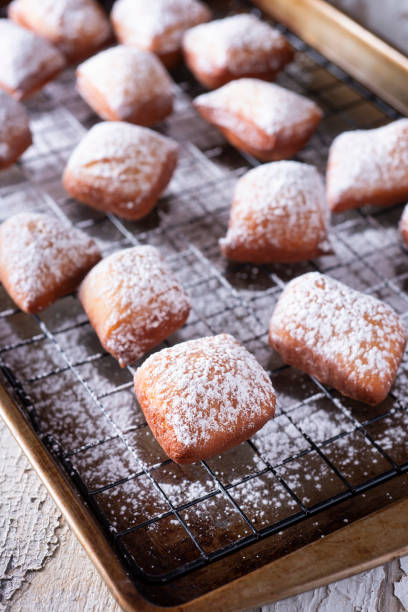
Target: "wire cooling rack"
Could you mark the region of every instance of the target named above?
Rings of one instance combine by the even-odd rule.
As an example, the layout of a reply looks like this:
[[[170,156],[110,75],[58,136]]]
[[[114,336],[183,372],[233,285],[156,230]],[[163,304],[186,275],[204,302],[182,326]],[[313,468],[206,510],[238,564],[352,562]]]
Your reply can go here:
[[[21,211],[44,211],[66,220],[96,239],[104,255],[135,244],[157,245],[191,297],[192,312],[185,326],[156,350],[181,341],[229,331],[251,351],[270,374],[278,395],[278,415],[250,440],[224,454],[190,466],[178,466],[168,459],[149,431],[133,392],[132,377],[137,364],[123,370],[101,347],[75,295],[65,297],[36,317],[19,312],[1,287],[0,298],[0,360],[6,386],[11,389],[45,446],[52,452],[91,509],[129,574],[147,582],[165,584],[245,547],[249,559],[253,542],[285,534],[285,529],[353,497],[361,504],[366,492],[408,470],[407,362],[403,363],[390,396],[380,406],[370,407],[350,400],[283,363],[267,344],[268,321],[285,282],[306,271],[318,270],[388,302],[406,320],[408,313],[408,281],[407,256],[398,240],[397,226],[402,208],[364,209],[333,216],[332,238],[335,254],[301,264],[266,266],[229,264],[221,257],[217,240],[225,234],[231,195],[237,179],[257,162],[229,147],[219,133],[196,115],[190,101],[201,89],[182,68],[176,76],[176,112],[159,127],[162,132],[179,140],[182,155],[175,176],[155,211],[139,223],[129,222],[93,210],[67,197],[61,186],[61,175],[70,152],[96,118],[75,91],[73,70],[68,70],[27,104],[35,141],[18,164],[0,176],[0,219]],[[281,28],[297,51],[295,61],[277,78],[280,84],[314,99],[322,108],[325,116],[315,136],[297,158],[325,170],[328,147],[335,135],[347,129],[377,127],[398,117],[397,113],[285,29]],[[247,8],[245,3],[235,3],[233,9]]]

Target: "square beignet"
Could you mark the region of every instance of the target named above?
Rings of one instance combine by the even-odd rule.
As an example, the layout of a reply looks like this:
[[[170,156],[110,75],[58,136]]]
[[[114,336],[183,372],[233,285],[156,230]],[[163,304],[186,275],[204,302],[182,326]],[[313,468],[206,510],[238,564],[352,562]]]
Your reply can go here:
[[[152,53],[135,48],[120,45],[101,52],[81,64],[77,69],[77,87],[80,94],[96,113],[104,119],[114,121],[125,121],[145,126],[150,126],[162,120],[172,112],[173,103],[172,80],[158,58]]]
[[[356,400],[375,405],[384,400],[392,386],[406,346],[407,332],[400,318],[391,307],[371,296],[358,292],[331,278],[313,271],[296,278],[289,283],[283,292],[274,310],[269,329],[269,343],[282,357],[285,362],[313,376],[321,382],[335,388],[343,394]]]
[[[0,89],[0,170],[6,168],[14,163],[32,143],[32,137],[29,124],[29,119],[24,106],[15,100],[8,94]]]
[[[136,372],[134,378],[136,395],[152,432],[169,457],[177,463],[190,463],[222,452],[246,440],[264,425],[275,413],[275,393],[268,375],[254,357],[234,338],[227,333],[188,341],[151,355]]]
[[[103,122],[96,125],[87,133],[74,150],[69,159],[63,175],[63,185],[67,192],[79,201],[99,210],[114,213],[121,217],[132,220],[140,219],[151,211],[172,177],[178,158],[178,146],[176,142],[149,129],[122,122]]]
[[[192,103],[204,119],[217,127],[232,145],[264,161],[273,161],[293,157],[307,142],[317,127],[322,115],[321,110],[313,101],[277,85],[257,79],[244,78],[235,80],[212,92],[198,96]]]
[[[211,18],[211,13],[208,7],[198,0],[116,0],[111,13],[111,18],[114,30],[119,42],[126,45],[135,46],[147,51],[154,52],[167,67],[173,66],[180,60],[182,38],[185,31],[190,28]]]
[[[57,299],[75,291],[79,284],[86,274],[102,257],[95,242],[80,230],[65,225],[59,220],[45,214],[31,213],[21,213],[8,218],[0,227],[0,279],[6,291],[21,310],[28,313],[35,313],[54,303]]]
[[[329,217],[328,209],[326,204],[324,184],[316,168],[310,165],[293,161],[281,161],[262,165],[248,172],[239,180],[234,193],[227,235],[220,242],[222,253],[228,259],[240,262],[257,263],[291,262],[308,260],[330,251],[327,237]]]
[[[188,297],[164,262],[158,250],[150,246],[138,246],[117,252],[102,260],[84,279],[79,290],[79,297],[83,307],[102,345],[119,363],[123,367],[135,361],[160,343],[184,324],[190,312],[190,303]]]
[[[60,52],[43,38],[7,19],[0,19],[0,88],[5,90],[17,100],[21,100],[29,96],[42,87],[62,70],[65,64],[64,58]]]
[[[102,47],[110,38],[112,34],[109,20],[95,0],[13,0],[8,8],[8,15],[10,19],[46,39],[61,51],[68,61],[75,62],[87,57]]]
[[[196,26],[186,32],[183,39],[183,50],[186,63],[196,78],[205,86],[210,89],[215,89],[234,79],[245,77],[255,77],[269,81],[275,79],[277,74],[293,57],[293,50],[282,34],[267,23],[250,14],[241,14]]]
[[[327,171],[327,197],[329,206],[333,212],[341,212],[369,204],[379,206],[386,206],[401,202],[408,198],[408,119],[404,118],[377,129],[344,132],[335,139],[330,148]]]

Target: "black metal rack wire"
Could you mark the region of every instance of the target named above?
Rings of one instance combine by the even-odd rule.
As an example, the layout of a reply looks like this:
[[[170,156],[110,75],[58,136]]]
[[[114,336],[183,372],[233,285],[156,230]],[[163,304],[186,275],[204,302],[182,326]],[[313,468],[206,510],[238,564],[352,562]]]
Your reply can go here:
[[[48,211],[74,224],[96,238],[105,254],[130,245],[149,243],[160,247],[192,299],[192,313],[184,328],[158,348],[203,335],[231,332],[252,352],[270,373],[279,397],[278,416],[250,440],[232,451],[192,466],[179,467],[168,460],[150,433],[132,391],[133,367],[122,370],[100,346],[75,296],[68,296],[33,318],[18,311],[1,288],[0,301],[1,372],[44,444],[58,460],[94,514],[131,575],[156,583],[165,583],[273,534],[397,476],[408,469],[408,415],[405,395],[408,385],[404,362],[391,395],[375,409],[347,399],[313,379],[283,364],[267,345],[267,322],[285,282],[307,270],[320,270],[387,301],[405,318],[408,314],[406,255],[396,236],[401,205],[386,209],[365,209],[334,216],[332,236],[335,254],[302,264],[267,266],[231,265],[223,261],[216,242],[224,234],[232,190],[238,177],[258,162],[230,148],[218,132],[196,116],[189,101],[200,89],[182,68],[178,75],[176,112],[160,128],[181,142],[181,160],[174,179],[155,212],[136,224],[94,211],[66,197],[59,180],[69,153],[95,118],[75,92],[73,71],[68,71],[28,104],[34,132],[34,144],[18,164],[0,178],[0,218],[22,210]],[[396,112],[285,29],[281,28],[297,51],[296,59],[278,79],[279,83],[315,99],[325,112],[321,127],[297,159],[315,164],[324,173],[328,147],[334,135],[346,129],[375,127],[398,117]]]

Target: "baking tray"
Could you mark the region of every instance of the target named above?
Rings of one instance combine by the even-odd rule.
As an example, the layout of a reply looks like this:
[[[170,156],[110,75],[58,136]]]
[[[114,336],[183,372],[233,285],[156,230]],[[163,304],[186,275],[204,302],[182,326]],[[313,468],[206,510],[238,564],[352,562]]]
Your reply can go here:
[[[181,162],[170,185],[155,211],[138,224],[94,211],[70,199],[61,187],[61,175],[70,152],[96,118],[75,92],[72,69],[27,103],[34,133],[34,144],[14,167],[0,176],[0,218],[25,210],[45,211],[68,220],[97,240],[105,254],[136,244],[158,245],[191,297],[193,308],[186,326],[157,348],[209,334],[230,332],[252,351],[271,376],[279,398],[277,417],[247,442],[222,455],[191,466],[177,466],[168,460],[149,432],[132,390],[134,366],[123,370],[102,349],[75,296],[68,296],[36,317],[20,313],[1,288],[0,295],[0,368],[3,387],[0,391],[0,412],[123,609],[239,610],[275,600],[356,572],[408,551],[407,486],[408,451],[407,364],[404,360],[389,398],[374,408],[347,399],[283,363],[267,344],[268,320],[282,289],[291,278],[310,270],[319,270],[390,303],[406,321],[408,309],[406,254],[398,241],[397,225],[403,206],[353,211],[333,217],[333,255],[296,265],[257,266],[229,264],[219,255],[218,238],[225,234],[231,195],[237,179],[257,162],[229,147],[220,134],[194,114],[190,101],[201,89],[182,67],[175,75],[177,100],[175,112],[159,129],[181,142]],[[297,159],[314,164],[324,173],[328,146],[336,134],[355,127],[374,128],[398,117],[398,113],[281,26],[297,51],[295,61],[278,77],[278,82],[315,100],[326,113],[318,131]],[[231,2],[227,8],[232,12],[254,9],[244,2]]]
[[[301,37],[305,41],[376,93],[403,113],[408,113],[408,58],[403,53],[368,30],[347,15],[324,0],[255,0],[256,4]]]

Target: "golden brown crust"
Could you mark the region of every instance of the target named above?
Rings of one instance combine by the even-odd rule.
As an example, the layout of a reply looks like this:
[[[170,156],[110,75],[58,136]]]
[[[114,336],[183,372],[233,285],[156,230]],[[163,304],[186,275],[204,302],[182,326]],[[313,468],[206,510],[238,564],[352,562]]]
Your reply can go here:
[[[6,169],[15,163],[27,149],[32,143],[32,136],[30,130],[28,130],[20,135],[13,138],[12,142],[9,141],[9,152],[6,158],[4,157],[0,157],[0,170]]]
[[[9,295],[22,311],[29,313],[36,313],[44,309],[61,297],[75,291],[86,274],[101,258],[100,252],[94,241],[78,230],[66,227],[59,221],[46,215],[33,213],[22,213],[9,218],[0,226],[0,279]]]
[[[238,75],[226,69],[215,71],[209,73],[199,70],[196,66],[196,60],[193,53],[186,51],[184,53],[184,57],[186,64],[199,82],[208,89],[216,89],[238,78],[256,78],[267,81],[274,81],[276,78],[279,71],[275,70],[253,71],[243,71]]]
[[[177,151],[170,151],[167,155],[155,182],[151,184],[149,192],[139,201],[136,209],[130,210],[127,207],[127,201],[124,196],[120,182],[108,193],[103,187],[101,188],[93,183],[92,177],[79,179],[68,167],[63,174],[63,185],[66,191],[74,198],[98,210],[106,212],[111,212],[123,218],[135,221],[144,217],[153,209],[156,204],[159,197],[168,184],[172,176],[178,160],[178,155]]]
[[[328,239],[329,212],[326,204],[324,184],[317,170],[311,165],[293,161],[282,161],[261,165],[242,176],[236,186],[232,203],[227,235],[219,241],[223,255],[233,261],[261,264],[281,262],[296,262],[314,258],[330,252],[330,245]]]
[[[89,273],[82,283],[79,292],[79,298],[102,345],[123,367],[135,361],[160,343],[184,324],[190,312],[189,300],[161,259],[157,249],[147,246],[128,249],[116,253],[105,259]]]
[[[46,16],[36,13],[34,3],[31,7],[29,2],[23,2],[16,0],[8,6],[8,15],[11,20],[45,38],[60,50],[69,62],[76,63],[88,57],[102,48],[112,39],[112,34],[108,20],[102,8],[93,0],[85,0],[83,4],[87,11],[85,19],[88,23],[81,24],[76,33],[72,29],[69,37],[64,31],[63,22],[70,19],[69,8],[64,19],[56,23],[48,22]],[[89,32],[89,21],[90,17],[95,20],[95,28]],[[73,18],[78,22],[77,15]]]
[[[65,60],[62,54],[56,48],[43,38],[7,19],[0,19],[0,55],[2,59],[0,63],[0,87],[18,100],[22,100],[33,94],[56,76],[65,67]]]
[[[266,135],[262,135],[265,142],[265,147],[253,147],[248,144],[248,141],[244,140],[231,130],[217,126],[228,141],[237,148],[248,153],[261,161],[269,162],[290,159],[305,146],[316,129],[321,117],[320,115],[316,115],[311,121],[298,126],[297,134],[289,139],[285,136],[277,137],[272,146],[270,144],[270,138]],[[253,122],[245,121],[245,127],[249,133],[254,133],[257,129]],[[217,125],[216,121],[207,120]]]
[[[263,81],[256,79],[238,79],[211,93],[200,96],[194,100],[193,104],[203,118],[217,127],[231,144],[241,150],[246,152],[263,161],[276,161],[293,157],[299,150],[303,148],[315,131],[320,121],[322,114],[318,106],[303,97],[296,96],[291,92],[270,83],[263,83],[268,88],[277,88],[269,91],[260,85]],[[256,104],[251,100],[250,91],[255,88],[261,90],[261,97],[265,92],[266,96],[262,103],[266,113],[270,113],[271,106],[267,104],[267,98],[273,99],[275,92],[282,100],[282,105],[289,104],[294,108],[298,105],[298,112],[294,112],[291,118],[287,115],[282,123],[271,118],[271,127],[266,128],[262,126],[268,122],[262,119],[258,99]],[[240,91],[246,96],[246,100],[241,104],[241,108],[236,107],[234,101],[239,99]]]
[[[178,161],[178,148],[175,142],[144,128],[125,123],[97,124],[86,136],[71,156],[63,175],[63,185],[67,192],[77,200],[99,210],[108,211],[130,220],[137,220],[145,216],[152,210],[161,194],[169,183]],[[112,156],[106,155],[91,142],[95,131],[102,132],[101,147],[113,142],[111,133],[116,141]],[[82,162],[76,162],[77,157],[76,153],[87,148],[87,141],[95,152],[95,159],[92,153]],[[121,134],[116,134],[115,126],[123,126],[124,135],[130,134],[128,143],[121,141]],[[143,157],[145,175],[140,177],[138,155]],[[134,130],[142,131],[143,145],[138,145],[139,133]],[[146,142],[148,146],[151,140],[153,149],[145,149]],[[107,125],[113,128],[109,133],[103,127]],[[118,180],[118,167],[121,175]]]
[[[0,170],[4,169],[12,165],[24,152],[32,143],[32,137],[29,125],[29,119],[24,107],[5,92],[0,90],[0,106],[3,112],[3,121],[0,127]]]
[[[79,66],[77,70],[77,88],[80,94],[96,113],[103,119],[113,121],[123,121],[149,127],[163,120],[173,111],[173,83],[168,73],[154,54],[135,48],[120,45],[101,52]]]
[[[253,356],[249,353],[233,338],[225,333],[217,336],[185,342],[154,354],[136,371],[134,379],[136,395],[152,432],[169,457],[179,464],[190,463],[223,452],[247,439],[263,426],[265,422],[274,416],[275,406],[275,395],[269,378]]]
[[[0,88],[10,94],[15,100],[20,101],[25,100],[39,91],[48,83],[58,76],[63,68],[63,66],[55,70],[48,72],[46,76],[41,78],[37,75],[33,75],[29,78],[25,79],[18,87],[14,88],[10,87],[5,83],[0,81]]]
[[[357,130],[343,133],[334,140],[330,148],[327,170],[327,199],[332,212],[342,212],[367,205],[382,206],[388,206],[408,200],[408,166],[406,162],[408,154],[408,119],[400,119],[382,127],[370,130]]]
[[[408,206],[407,204],[404,208],[403,214],[402,214],[399,226],[400,233],[403,240],[406,246],[408,247]]]
[[[152,0],[127,1],[119,0],[115,4],[111,14],[111,20],[116,37],[121,44],[138,47],[156,54],[167,68],[173,68],[180,60],[182,55],[181,50],[181,44],[183,33],[188,29],[211,18],[211,12],[207,5],[199,1],[193,0]]]
[[[249,14],[239,14],[232,17],[216,20],[193,28],[187,31],[183,38],[183,50],[185,62],[198,81],[209,89],[215,89],[235,79],[244,78],[257,78],[267,81],[273,81],[280,70],[293,59],[294,52],[292,48],[282,35],[268,24]]]
[[[384,400],[392,385],[406,346],[407,332],[400,318],[389,306],[371,297],[355,291],[329,277],[316,273],[310,273],[298,277],[289,283],[280,298],[272,316],[269,329],[269,343],[281,356],[285,362],[313,376],[323,383],[356,400],[375,405]]]
[[[168,94],[157,95],[140,105],[136,105],[134,109],[128,107],[123,112],[119,112],[111,107],[106,97],[96,88],[92,82],[78,71],[77,74],[77,87],[81,95],[96,113],[104,120],[117,121],[124,121],[147,127],[153,126],[163,120],[172,113],[173,107],[173,96]]]
[[[135,375],[134,381],[135,391],[139,404],[145,416],[147,423],[158,442],[168,456],[177,464],[188,464],[212,457],[218,454],[223,453],[247,440],[253,435],[273,416],[272,412],[266,415],[262,421],[247,424],[245,430],[241,432],[231,432],[228,436],[220,437],[215,437],[206,444],[205,451],[199,446],[193,446],[187,447],[178,441],[173,429],[166,426],[163,419],[147,395],[147,382],[142,378]]]

